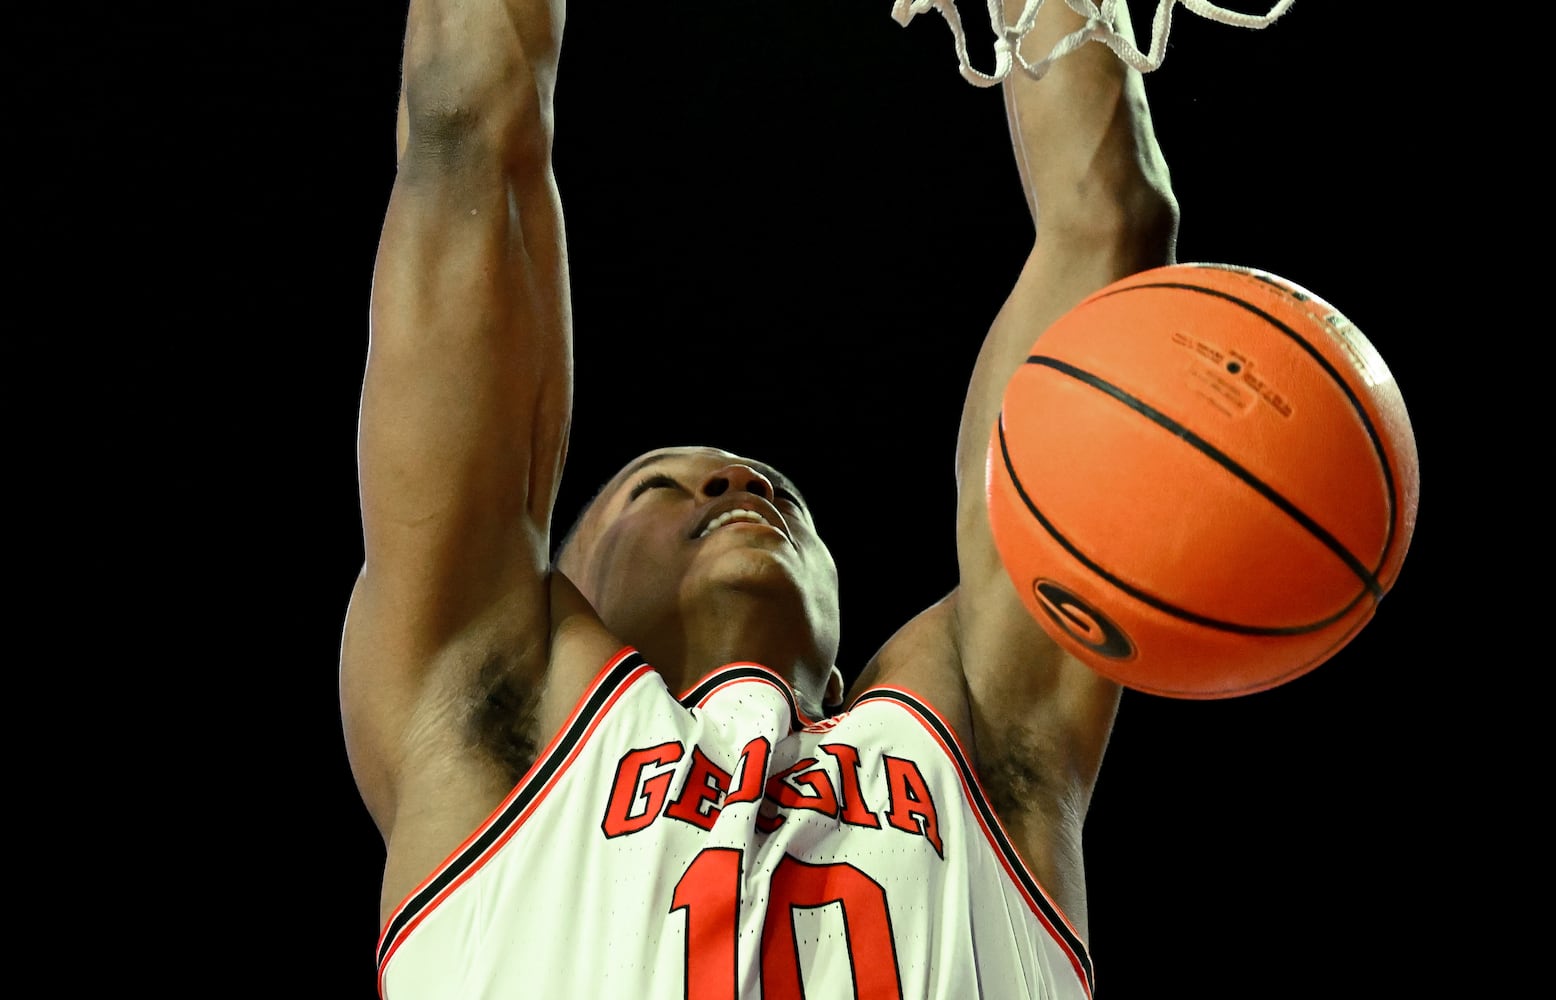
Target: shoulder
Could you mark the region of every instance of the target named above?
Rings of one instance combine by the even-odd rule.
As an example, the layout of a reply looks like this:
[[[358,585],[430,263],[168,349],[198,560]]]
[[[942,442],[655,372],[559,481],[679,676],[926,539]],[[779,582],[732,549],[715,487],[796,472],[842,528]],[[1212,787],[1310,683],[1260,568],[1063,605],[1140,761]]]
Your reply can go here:
[[[444,654],[459,660],[431,674],[401,730],[393,800],[379,824],[388,848],[382,901],[386,908],[395,905],[493,813],[569,723],[587,710],[586,695],[611,680],[611,666],[622,660],[623,645],[605,629],[566,578],[554,573],[550,582],[550,643],[542,648],[534,637],[518,638],[500,629],[467,638],[461,649]],[[543,657],[538,671],[532,658]]]
[[[885,643],[860,676],[849,696],[850,706],[871,690],[893,687],[908,692],[937,713],[963,747],[981,791],[1031,869],[1069,912],[1084,912],[1084,887],[1079,883],[1081,828],[1118,704],[1120,689],[1062,650],[1029,617],[1019,620],[1009,607],[968,607],[969,595],[960,587],[910,620]]]
[[[965,747],[975,746],[970,702],[956,637],[957,592],[954,591],[911,619],[887,640],[867,664],[849,692],[847,704],[851,705],[870,689],[888,687],[908,691],[941,715]]]

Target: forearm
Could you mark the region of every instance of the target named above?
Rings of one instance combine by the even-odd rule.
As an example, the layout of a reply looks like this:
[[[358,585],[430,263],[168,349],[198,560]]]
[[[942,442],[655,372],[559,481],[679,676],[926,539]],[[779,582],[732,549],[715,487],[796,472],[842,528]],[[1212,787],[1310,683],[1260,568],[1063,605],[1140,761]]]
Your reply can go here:
[[[974,372],[962,433],[960,466],[966,483],[981,484],[984,452],[1005,385],[1041,331],[1087,294],[1121,276],[1169,261],[1173,253],[1178,216],[1167,167],[1153,130],[1142,77],[1100,43],[1091,42],[1055,61],[1038,81],[1017,70],[1002,85],[1017,168],[1035,227],[1033,250],[1009,298],[985,340]],[[1047,0],[1022,50],[1033,60],[1085,23],[1060,0]],[[964,492],[964,516],[976,525],[984,517],[977,489]],[[1023,0],[1006,0],[1007,20],[1019,16]],[[1120,4],[1120,31],[1128,31],[1127,11]]]
[[[1020,177],[1039,233],[1059,230],[1077,236],[1088,229],[1105,238],[1134,238],[1163,223],[1176,230],[1176,213],[1167,166],[1155,136],[1142,75],[1118,58],[1107,46],[1093,40],[1052,63],[1043,77],[1035,81],[1017,69],[1002,84],[1010,131]],[[1045,0],[1038,20],[1021,47],[1028,60],[1046,56],[1061,39],[1084,26],[1084,20],[1060,0]],[[1128,7],[1119,3],[1117,30],[1126,38],[1132,38]],[[1005,0],[1006,19],[1016,20],[1025,0]]]

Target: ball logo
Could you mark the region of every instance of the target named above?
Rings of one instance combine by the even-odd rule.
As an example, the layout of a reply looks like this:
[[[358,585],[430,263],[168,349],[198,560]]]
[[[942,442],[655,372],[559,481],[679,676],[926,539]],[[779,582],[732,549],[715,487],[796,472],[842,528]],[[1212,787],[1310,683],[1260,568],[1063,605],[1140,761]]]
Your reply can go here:
[[[1038,579],[1033,582],[1032,589],[1040,605],[1052,620],[1069,635],[1093,652],[1108,659],[1119,660],[1128,659],[1134,655],[1134,647],[1124,631],[1104,615],[1061,586],[1050,580]]]

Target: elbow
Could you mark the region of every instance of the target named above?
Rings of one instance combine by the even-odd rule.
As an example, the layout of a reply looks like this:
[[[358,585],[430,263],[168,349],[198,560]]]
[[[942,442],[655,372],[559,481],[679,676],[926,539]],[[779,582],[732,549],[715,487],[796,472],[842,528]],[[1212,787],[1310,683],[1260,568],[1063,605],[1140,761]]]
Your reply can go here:
[[[516,39],[495,56],[485,51],[478,58],[453,46],[407,45],[401,113],[402,132],[401,166],[446,172],[472,166],[483,169],[495,164],[509,169],[549,161],[552,135],[552,70],[549,65],[537,66]]]
[[[1175,255],[1180,213],[1168,165],[1157,141],[1142,97],[1121,107],[1094,141],[1049,158],[1042,166],[1036,185],[1039,235],[1076,253],[1093,251],[1115,257],[1125,273],[1170,262]]]
[[[1063,245],[1070,254],[1104,256],[1112,260],[1112,269],[1124,275],[1175,261],[1180,212],[1163,167],[1160,171],[1144,171],[1111,183],[1097,184],[1094,177],[1077,187],[1074,200],[1066,207],[1055,207],[1040,214],[1040,238],[1054,245]]]
[[[1179,217],[1179,206],[1169,187],[1164,183],[1160,185],[1148,184],[1137,189],[1124,201],[1123,211],[1124,219],[1118,226],[1120,250],[1126,254],[1124,271],[1133,272],[1175,262]]]

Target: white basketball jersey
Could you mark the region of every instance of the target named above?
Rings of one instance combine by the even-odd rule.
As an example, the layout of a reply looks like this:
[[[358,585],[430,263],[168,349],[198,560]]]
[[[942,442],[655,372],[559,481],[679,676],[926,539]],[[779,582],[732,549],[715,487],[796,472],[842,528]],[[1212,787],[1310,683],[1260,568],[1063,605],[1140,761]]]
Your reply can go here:
[[[553,1000],[893,1000],[897,998],[1086,1000],[1093,976],[1083,942],[1019,859],[984,797],[950,727],[915,695],[889,687],[871,690],[847,713],[813,724],[801,718],[791,688],[775,673],[756,664],[731,664],[677,700],[639,654],[627,648],[603,670],[561,731],[491,817],[397,909],[379,942],[380,995],[386,1000]]]

